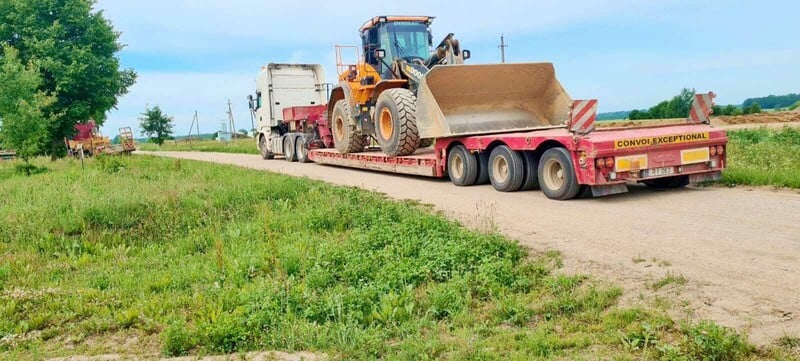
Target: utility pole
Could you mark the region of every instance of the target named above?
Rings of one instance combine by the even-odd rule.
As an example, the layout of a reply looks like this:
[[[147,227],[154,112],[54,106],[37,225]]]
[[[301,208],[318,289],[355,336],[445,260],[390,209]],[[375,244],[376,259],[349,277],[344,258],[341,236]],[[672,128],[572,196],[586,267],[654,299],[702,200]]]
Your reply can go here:
[[[199,124],[198,115],[197,111],[195,111],[192,123],[190,126],[189,135],[188,133],[188,138],[190,149],[192,149],[192,130],[194,129],[195,125],[196,124],[197,124],[197,128],[198,140],[199,138]]]
[[[232,111],[232,107],[230,99],[229,98],[227,102],[228,108],[228,112],[229,122],[231,138],[234,139],[235,137],[234,135],[236,130]]]
[[[505,50],[508,46],[506,43],[505,45],[504,36],[505,35],[501,34],[501,39],[499,47],[501,51],[501,62],[503,63],[507,62],[505,60]]]

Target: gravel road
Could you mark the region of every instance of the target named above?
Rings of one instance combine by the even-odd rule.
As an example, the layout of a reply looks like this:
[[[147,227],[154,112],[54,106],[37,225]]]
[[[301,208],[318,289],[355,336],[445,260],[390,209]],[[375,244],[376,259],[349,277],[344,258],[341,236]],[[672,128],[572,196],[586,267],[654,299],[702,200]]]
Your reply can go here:
[[[228,164],[320,180],[335,184],[359,187],[384,193],[399,199],[412,199],[434,205],[437,209],[471,227],[496,229],[535,251],[557,249],[564,255],[566,272],[586,272],[598,279],[621,285],[626,290],[623,303],[651,302],[657,298],[673,300],[671,309],[685,317],[709,319],[748,332],[752,341],[764,345],[784,335],[800,336],[800,192],[757,188],[691,188],[667,191],[655,191],[640,187],[632,187],[630,193],[604,198],[586,198],[565,202],[547,200],[541,192],[501,193],[488,186],[462,188],[454,186],[447,181],[309,164],[290,163],[280,160],[265,161],[256,155],[205,153],[163,152],[158,153],[136,152],[148,154]],[[669,274],[684,277],[689,281],[684,285],[670,285],[654,291],[649,285]]]

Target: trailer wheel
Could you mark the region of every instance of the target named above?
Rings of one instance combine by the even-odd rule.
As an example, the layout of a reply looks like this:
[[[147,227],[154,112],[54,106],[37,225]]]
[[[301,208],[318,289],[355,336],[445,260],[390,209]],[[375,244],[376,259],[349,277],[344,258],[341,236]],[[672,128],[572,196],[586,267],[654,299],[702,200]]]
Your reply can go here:
[[[335,148],[342,154],[355,153],[363,151],[368,142],[367,136],[358,134],[351,123],[352,115],[346,100],[338,100],[334,107],[332,127]]]
[[[378,98],[376,105],[376,119],[375,123],[376,137],[384,153],[391,156],[400,156],[412,154],[419,147],[420,143],[416,121],[416,97],[410,90],[401,88],[384,90]]]
[[[308,150],[307,143],[305,138],[301,136],[296,138],[295,145],[295,152],[298,162],[302,163],[306,163],[310,162],[308,155]]]
[[[524,164],[524,172],[525,174],[523,184],[521,190],[525,191],[530,190],[534,190],[539,188],[538,169],[538,160],[534,152],[526,151],[522,153]]]
[[[297,161],[297,154],[295,150],[294,140],[290,137],[286,136],[288,137],[284,137],[283,147],[284,149],[284,155],[287,162],[293,162]]]
[[[489,169],[489,153],[485,152],[477,153],[478,165],[478,174],[477,179],[475,184],[479,185],[490,184]]]
[[[267,147],[266,137],[262,135],[259,140],[259,148],[262,159],[267,160],[274,159],[274,153],[270,152],[268,148]]]
[[[659,189],[668,189],[683,188],[689,184],[689,180],[688,176],[675,176],[671,177],[663,178],[653,180],[645,181],[644,183],[648,188]]]
[[[541,188],[543,192],[548,198],[558,200],[566,200],[574,198],[577,196],[581,188],[577,181],[574,171],[571,158],[567,150],[559,147],[546,150],[540,160],[538,166],[538,176]]]
[[[489,175],[491,183],[496,190],[503,192],[514,192],[521,189],[524,179],[524,160],[518,152],[511,150],[508,146],[502,145],[494,148],[489,157]]]
[[[449,152],[447,160],[447,171],[452,183],[458,186],[471,186],[475,184],[478,176],[478,159],[462,145],[456,145]]]

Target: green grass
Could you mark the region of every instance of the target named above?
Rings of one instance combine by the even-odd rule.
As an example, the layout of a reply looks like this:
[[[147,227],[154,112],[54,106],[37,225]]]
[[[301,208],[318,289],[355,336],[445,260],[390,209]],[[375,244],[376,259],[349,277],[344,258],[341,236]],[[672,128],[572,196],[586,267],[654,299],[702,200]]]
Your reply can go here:
[[[723,182],[730,185],[759,185],[796,188],[800,188],[800,130],[790,127],[786,127],[780,130],[773,130],[765,128],[740,130],[734,130],[727,132],[730,140],[727,148],[728,156],[727,168],[723,173]]]
[[[232,153],[255,154],[259,154],[255,140],[248,138],[236,139],[229,142],[218,142],[214,140],[198,140],[192,141],[191,146],[188,141],[182,140],[178,142],[174,141],[167,141],[161,146],[151,143],[146,143],[138,144],[139,150],[154,151],[189,151],[212,152]]]
[[[35,359],[72,354],[202,355],[257,350],[309,350],[342,359],[446,359],[457,360],[606,359],[729,360],[760,357],[741,335],[709,323],[681,324],[659,311],[617,306],[622,290],[581,276],[554,272],[561,262],[557,251],[534,255],[501,235],[472,232],[418,204],[392,201],[379,194],[307,180],[225,166],[144,156],[89,159],[84,170],[77,161],[35,162],[43,172],[26,178],[10,163],[0,163],[0,340],[0,359]]]
[[[650,288],[654,290],[658,290],[666,286],[671,285],[683,285],[687,283],[687,281],[685,277],[681,275],[676,275],[669,273],[665,277],[658,280],[651,284]]]

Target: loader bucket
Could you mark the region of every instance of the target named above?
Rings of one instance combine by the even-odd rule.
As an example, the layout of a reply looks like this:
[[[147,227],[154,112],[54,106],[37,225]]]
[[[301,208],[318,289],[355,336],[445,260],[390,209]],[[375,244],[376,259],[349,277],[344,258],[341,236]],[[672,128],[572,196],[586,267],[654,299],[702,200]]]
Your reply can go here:
[[[435,66],[426,74],[419,86],[417,108],[417,124],[420,137],[424,139],[466,135],[528,130],[543,128],[564,127],[569,117],[569,107],[572,101],[557,79],[552,63],[528,63],[524,64],[452,65]]]

